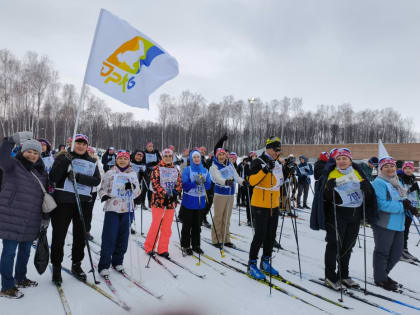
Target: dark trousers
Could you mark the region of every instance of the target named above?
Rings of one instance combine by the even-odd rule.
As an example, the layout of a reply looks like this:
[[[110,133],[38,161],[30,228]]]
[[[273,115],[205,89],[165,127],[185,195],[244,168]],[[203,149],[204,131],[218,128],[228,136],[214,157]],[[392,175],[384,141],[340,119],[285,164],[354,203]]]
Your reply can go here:
[[[51,250],[51,263],[54,265],[61,265],[64,254],[64,244],[70,222],[73,222],[73,233],[72,256],[73,263],[79,263],[84,259],[85,236],[83,233],[82,223],[75,203],[60,203],[54,211],[51,212],[52,235]],[[81,202],[82,212],[84,217],[88,216],[87,210],[88,206],[88,202]],[[85,218],[86,230],[90,230],[90,226]]]
[[[404,239],[404,249],[408,249],[408,243],[409,233],[412,222],[412,218],[410,216],[406,215],[405,218],[405,222]]]
[[[146,200],[146,194],[148,199],[149,207],[152,199],[152,193],[150,190],[150,177],[146,175],[145,175],[142,180],[141,183],[141,193],[139,197],[140,198],[139,201],[144,204]]]
[[[342,279],[349,278],[349,264],[352,251],[353,248],[356,243],[360,227],[361,212],[359,208],[355,209],[337,207],[337,219],[338,235],[340,250],[339,260],[340,262]],[[334,282],[339,281],[337,265],[337,247],[334,215],[332,213],[326,216],[326,242],[327,242],[325,254],[325,277]]]
[[[85,219],[87,232],[90,232],[92,219],[93,210],[94,206],[97,196],[97,192],[93,192],[91,201],[87,202]]]
[[[0,265],[1,280],[2,290],[7,290],[16,286],[15,281],[22,281],[26,279],[27,268],[27,264],[29,259],[32,243],[31,241],[25,242],[21,242],[10,240],[3,240],[3,247],[1,256]],[[13,278],[13,267],[17,249],[18,249],[18,253],[16,261],[15,270],[15,275]]]
[[[108,269],[112,263],[113,266],[122,265],[124,256],[127,250],[128,245],[130,221],[130,213],[118,213],[111,211],[107,211],[105,214],[102,235],[101,254],[98,266],[99,272],[104,269]]]
[[[188,248],[191,244],[193,248],[194,247],[200,247],[200,236],[201,228],[200,230],[201,220],[201,212],[204,210],[190,209],[183,207],[182,225],[181,238],[181,246]]]
[[[240,185],[242,186],[239,186],[237,196],[237,205],[244,204],[245,204],[246,198],[246,189],[247,189],[244,185]]]
[[[374,235],[375,247],[373,255],[373,260],[374,280],[377,282],[382,282],[386,281],[390,272],[400,259],[403,249],[403,242],[404,234],[403,232],[390,230],[374,225],[372,225],[373,233]]]
[[[202,216],[202,221],[205,219],[209,212],[213,204],[214,194],[214,189],[211,189],[206,191],[207,197],[206,203],[206,207],[205,207],[204,211],[200,211]]]
[[[302,194],[303,192],[303,205],[306,205],[308,196],[309,186],[310,184],[306,182],[306,180],[303,182],[299,182],[298,185],[298,190],[297,201],[298,205],[301,205],[301,202],[300,204]]]
[[[247,187],[245,192],[246,194],[246,199],[245,197],[246,205],[246,209],[247,221],[253,223],[250,221],[253,221],[254,219],[251,220],[251,201],[252,197],[253,189],[252,187]]]
[[[267,256],[271,257],[278,223],[279,213],[279,208],[273,208],[270,215],[270,209],[268,208],[252,207],[254,224],[255,224],[255,233],[251,245],[250,249],[249,260],[258,260],[258,253],[261,246],[263,243],[263,256]]]

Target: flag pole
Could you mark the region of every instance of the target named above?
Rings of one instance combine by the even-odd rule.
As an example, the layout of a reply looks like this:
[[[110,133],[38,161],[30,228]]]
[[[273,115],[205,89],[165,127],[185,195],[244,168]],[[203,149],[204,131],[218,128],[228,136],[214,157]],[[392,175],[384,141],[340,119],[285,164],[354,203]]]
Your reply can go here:
[[[79,122],[80,113],[83,107],[83,100],[85,95],[86,77],[87,70],[89,67],[91,60],[92,53],[92,49],[94,46],[97,38],[97,34],[102,15],[104,11],[105,10],[101,9],[97,23],[95,30],[94,37],[92,42],[88,60],[81,89],[77,111],[75,125],[72,139],[71,150],[72,152],[74,149],[75,141],[75,137],[76,135]]]

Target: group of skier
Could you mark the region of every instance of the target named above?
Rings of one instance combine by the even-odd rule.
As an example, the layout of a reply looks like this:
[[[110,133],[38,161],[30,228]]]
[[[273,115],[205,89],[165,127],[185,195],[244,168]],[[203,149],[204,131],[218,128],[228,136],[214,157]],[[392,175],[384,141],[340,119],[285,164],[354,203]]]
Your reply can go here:
[[[88,240],[93,238],[90,233],[94,202],[103,202],[104,217],[98,273],[107,278],[111,267],[120,272],[124,271],[124,256],[127,251],[130,234],[138,233],[133,225],[136,206],[140,206],[142,211],[151,209],[152,221],[143,245],[145,252],[153,257],[157,255],[169,259],[169,245],[176,208],[180,202],[178,216],[174,219],[181,222],[180,245],[184,255],[204,254],[201,244],[201,227],[211,227],[211,244],[222,251],[225,247],[234,248],[229,227],[236,193],[238,206],[246,206],[247,223],[253,230],[253,237],[250,247],[247,273],[255,279],[264,280],[267,275],[278,277],[279,273],[271,264],[273,247],[281,245],[275,240],[280,214],[296,215],[292,206],[297,189],[297,208],[312,209],[310,227],[315,230],[326,230],[325,269],[325,284],[336,290],[341,290],[342,286],[353,287],[359,285],[350,277],[349,266],[352,249],[356,243],[361,224],[372,226],[375,243],[373,262],[375,284],[387,290],[397,291],[399,284],[388,276],[400,258],[413,259],[407,248],[408,233],[413,217],[418,214],[418,199],[419,187],[414,175],[414,163],[405,162],[397,176],[397,162],[390,156],[369,159],[368,165],[354,163],[350,149],[341,148],[322,153],[313,168],[304,155],[300,156],[298,165],[292,155],[283,160],[281,138],[271,137],[266,140],[264,149],[258,153],[252,151],[237,165],[237,154],[226,149],[225,142],[229,139],[225,134],[217,143],[207,159],[205,146],[184,151],[181,158],[177,157],[173,145],[159,153],[150,141],[144,150],[124,151],[110,147],[102,156],[102,169],[87,136],[78,134],[56,153],[52,155],[50,143],[45,139],[34,140],[30,132],[20,132],[3,140],[0,149],[0,238],[4,240],[0,266],[2,281],[1,295],[17,299],[24,295],[18,288],[38,285],[26,277],[26,267],[33,241],[37,238],[40,227],[46,230],[51,219],[52,233],[51,252],[52,280],[59,286],[62,282],[64,243],[71,222],[73,226],[72,259],[71,273],[84,282],[87,277],[81,265]],[[44,190],[53,196],[57,206],[51,213],[43,213]],[[312,208],[307,204],[312,174],[316,180]],[[261,246],[263,248],[259,268],[257,263]],[[15,272],[13,277],[14,258],[18,249]],[[12,154],[15,144],[19,149]],[[207,215],[211,216],[211,226]],[[210,210],[213,205],[214,216]]]

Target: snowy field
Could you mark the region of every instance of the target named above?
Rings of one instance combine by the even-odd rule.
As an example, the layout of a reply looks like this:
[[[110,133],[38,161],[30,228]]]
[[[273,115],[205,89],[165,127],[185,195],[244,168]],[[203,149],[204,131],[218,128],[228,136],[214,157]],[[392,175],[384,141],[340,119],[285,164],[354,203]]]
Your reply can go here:
[[[196,266],[197,261],[190,257],[183,257],[180,250],[176,245],[179,241],[176,223],[173,222],[170,250],[171,257],[198,273],[207,275],[205,279],[201,279],[162,259],[166,266],[179,275],[176,279],[153,261],[150,262],[150,268],[145,268],[148,256],[133,240],[137,237],[130,236],[129,248],[124,262],[127,272],[158,294],[163,294],[161,301],[147,294],[115,272],[111,271],[111,280],[124,301],[131,307],[130,314],[163,314],[167,312],[174,314],[260,314],[374,314],[386,312],[345,296],[343,305],[353,308],[348,310],[338,307],[276,280],[272,282],[324,310],[324,312],[275,290],[270,294],[268,286],[259,283],[243,275],[206,260],[213,268],[203,264]],[[0,299],[0,315],[36,315],[65,314],[56,288],[51,281],[51,273],[49,269],[42,275],[38,274],[33,265],[33,249],[28,267],[28,278],[39,282],[39,287],[23,289],[25,296],[19,300]],[[127,312],[91,288],[80,282],[63,271],[63,289],[70,306],[72,315],[84,315],[127,314]],[[317,277],[323,277],[323,258],[325,246],[325,232],[309,230],[309,210],[298,211],[299,218],[297,221],[302,271]],[[281,244],[287,251],[274,252],[273,264],[285,278],[335,301],[339,299],[339,294],[287,272],[287,270],[298,270],[297,256],[289,251],[297,252],[291,219],[286,216]],[[403,262],[399,262],[390,276],[409,288],[420,292],[420,267]],[[248,251],[253,229],[243,224],[246,219],[245,210],[241,207],[241,223],[239,227],[239,212],[234,208],[231,223],[231,232],[235,234],[232,241],[239,247]],[[213,257],[245,270],[245,267],[232,260],[233,258],[247,262],[248,258],[246,253],[230,250],[234,255],[228,254],[222,259],[218,250],[202,241],[202,247],[205,252]],[[350,263],[350,276],[363,279],[363,249],[356,244]],[[92,226],[92,234],[100,243],[103,221],[102,204],[97,200],[95,205]],[[420,312],[409,308],[371,296],[365,296],[370,300],[400,314],[415,314]],[[399,294],[368,286],[371,290],[404,302],[420,307],[420,301]],[[374,246],[371,229],[367,228],[367,250],[368,278],[372,278],[372,254]],[[409,250],[414,255],[420,258],[420,247],[416,247],[419,237],[413,225],[409,241]],[[68,256],[71,251],[72,236],[68,234],[66,240],[64,266],[71,267],[71,260]],[[151,211],[143,211],[143,232],[147,232],[151,219]],[[140,210],[136,210],[136,229],[140,232]],[[83,265],[85,271],[90,270],[87,250]],[[210,229],[202,228],[202,238],[210,238]],[[111,293],[102,280],[99,286],[106,292]],[[92,250],[99,251],[100,247],[91,243]],[[92,252],[94,263],[98,262],[99,257]],[[92,275],[88,273],[88,280],[93,282]],[[221,275],[215,269],[226,273]],[[280,219],[278,233],[280,232]],[[363,247],[362,236],[360,240]]]

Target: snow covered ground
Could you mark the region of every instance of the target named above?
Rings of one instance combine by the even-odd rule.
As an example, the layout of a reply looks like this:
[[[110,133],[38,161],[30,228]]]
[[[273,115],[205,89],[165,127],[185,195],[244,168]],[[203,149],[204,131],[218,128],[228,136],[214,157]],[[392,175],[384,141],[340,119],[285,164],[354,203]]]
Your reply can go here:
[[[179,275],[176,280],[152,260],[149,268],[145,268],[148,257],[134,241],[130,241],[124,264],[128,272],[154,291],[164,295],[160,301],[145,293],[115,272],[111,273],[111,280],[123,299],[131,308],[130,314],[160,314],[171,311],[176,314],[322,314],[323,312],[275,290],[270,295],[268,286],[261,284],[238,273],[211,262],[215,268],[225,272],[224,276],[204,264],[196,266],[197,261],[190,257],[183,257],[176,244],[179,240],[175,221],[171,238],[170,253],[172,257],[200,274],[206,274],[206,279],[200,279],[168,262],[164,261],[167,266]],[[51,281],[51,273],[49,269],[42,275],[38,275],[33,265],[33,250],[28,267],[28,277],[39,282],[39,287],[23,289],[25,296],[19,300],[0,299],[0,315],[30,315],[65,314],[57,290]],[[103,315],[108,314],[126,314],[128,313],[89,287],[63,272],[63,289],[73,314]],[[325,232],[309,230],[309,211],[298,211],[299,217],[297,221],[302,271],[323,278],[323,258],[325,246]],[[332,314],[369,314],[386,313],[379,309],[346,297],[343,304],[354,309],[348,310],[340,308],[273,279],[275,284],[319,307]],[[285,270],[298,270],[297,256],[287,251],[274,251],[273,264],[284,277],[324,296],[337,301],[339,294],[291,274]],[[420,292],[420,267],[400,262],[391,273],[392,277],[410,288]],[[243,224],[246,219],[245,211],[242,207],[240,227],[238,211],[234,210],[231,222],[231,232],[238,234],[232,241],[239,247],[248,250],[252,235],[252,229]],[[363,250],[356,243],[350,265],[350,276],[363,278]],[[102,205],[98,200],[95,205],[92,226],[92,234],[100,243],[103,221]],[[281,244],[286,249],[297,251],[290,218],[286,217]],[[419,311],[367,295],[366,298],[396,312],[403,314],[415,314]],[[368,278],[372,277],[372,254],[374,246],[371,229],[367,229],[367,252]],[[419,307],[420,301],[372,287],[367,287],[371,290]],[[420,247],[416,247],[419,237],[413,225],[409,241],[409,251],[420,258]],[[72,236],[68,234],[66,241],[64,266],[70,267],[71,260],[68,256],[71,251]],[[219,251],[202,241],[202,247],[205,252],[213,257],[221,260]],[[147,232],[151,219],[151,211],[143,211],[143,231]],[[224,261],[244,270],[247,269],[232,260],[233,255],[227,254]],[[246,253],[233,251],[236,257],[246,262],[248,258]],[[203,228],[201,237],[210,238],[210,229]],[[136,223],[140,232],[140,210],[136,210]],[[83,264],[85,272],[89,270],[87,251]],[[111,293],[102,280],[100,286],[104,291]],[[92,248],[98,251],[100,247],[91,243]],[[98,261],[97,254],[92,254],[94,262]],[[88,273],[88,280],[93,282],[92,275]],[[280,219],[278,233],[280,232]],[[360,240],[363,247],[362,236]]]

